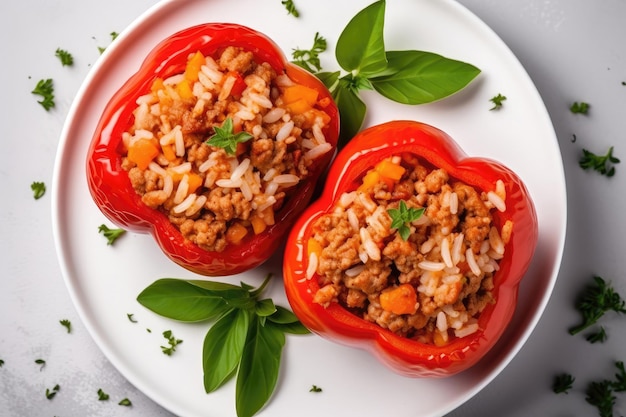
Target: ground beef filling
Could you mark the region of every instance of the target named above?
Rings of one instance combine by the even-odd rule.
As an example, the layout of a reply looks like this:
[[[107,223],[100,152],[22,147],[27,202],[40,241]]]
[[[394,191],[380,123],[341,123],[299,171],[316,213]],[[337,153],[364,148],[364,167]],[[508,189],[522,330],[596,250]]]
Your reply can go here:
[[[499,231],[493,221],[493,210],[504,210],[505,193],[504,184],[498,180],[492,192],[480,192],[470,186],[450,177],[446,171],[429,167],[412,156],[392,157],[381,163],[366,175],[361,186],[356,190],[342,195],[333,211],[318,218],[313,225],[313,234],[308,243],[309,251],[308,278],[318,280],[320,287],[313,300],[324,306],[337,303],[359,316],[399,335],[428,344],[444,345],[454,338],[467,336],[479,330],[477,318],[487,305],[494,302],[493,279],[512,229],[512,223],[507,221]],[[391,213],[403,205],[410,210],[424,209],[420,217],[407,223],[408,235],[405,240],[393,224]],[[385,169],[395,172],[398,179],[385,178]]]
[[[123,136],[124,151],[122,166],[128,173],[132,186],[147,206],[163,212],[188,240],[209,251],[222,251],[229,245],[239,244],[246,236],[261,233],[275,222],[274,213],[281,208],[293,189],[308,176],[318,157],[333,148],[326,140],[323,132],[329,122],[329,117],[322,109],[327,103],[318,99],[316,90],[296,84],[285,74],[278,74],[268,63],[257,63],[251,52],[229,46],[216,57],[205,57],[199,52],[190,55],[185,72],[164,80],[156,78],[149,92],[137,100],[133,125]],[[229,121],[233,127],[232,134],[242,131],[252,136],[237,145],[233,155],[221,146],[206,143],[215,133],[215,127],[224,127]]]

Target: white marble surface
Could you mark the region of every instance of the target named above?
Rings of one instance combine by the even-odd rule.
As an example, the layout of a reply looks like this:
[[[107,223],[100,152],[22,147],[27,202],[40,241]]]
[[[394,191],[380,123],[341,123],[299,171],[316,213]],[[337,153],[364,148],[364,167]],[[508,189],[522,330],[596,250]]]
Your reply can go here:
[[[108,362],[80,322],[61,277],[52,236],[50,191],[55,153],[64,119],[80,84],[99,55],[98,48],[109,45],[111,31],[121,31],[156,0],[24,0],[0,4],[1,49],[4,103],[0,115],[5,131],[1,141],[8,147],[0,155],[0,303],[0,406],[0,416],[118,416],[153,417],[172,415],[133,387]],[[626,232],[622,209],[626,204],[626,164],[617,165],[616,177],[609,179],[578,167],[582,147],[601,153],[613,144],[616,156],[626,160],[626,79],[626,0],[459,0],[481,18],[508,44],[532,77],[547,106],[559,139],[568,186],[568,233],[562,267],[553,296],[535,332],[512,363],[478,395],[449,415],[454,416],[594,416],[598,412],[584,401],[584,390],[589,382],[612,377],[614,360],[626,360],[626,319],[611,313],[602,320],[610,336],[604,344],[591,344],[566,332],[579,319],[572,302],[595,273],[610,281],[619,293],[626,296],[622,237]],[[57,107],[46,113],[30,92],[41,78],[54,78]],[[570,372],[577,378],[570,395],[555,395],[550,388],[555,373]],[[75,66],[63,69],[53,52],[60,47],[73,53]],[[592,104],[588,116],[572,115],[568,106],[576,100]],[[35,202],[29,185],[34,181],[45,181],[49,192]],[[626,414],[626,394],[617,394],[615,415]],[[94,400],[94,389],[103,388],[113,400],[104,404]],[[57,383],[62,387],[58,397],[51,402],[43,394]],[[130,398],[134,406],[127,409],[116,404],[123,398]],[[73,325],[71,335],[58,322],[67,318]],[[42,370],[35,360],[41,358],[47,361]]]

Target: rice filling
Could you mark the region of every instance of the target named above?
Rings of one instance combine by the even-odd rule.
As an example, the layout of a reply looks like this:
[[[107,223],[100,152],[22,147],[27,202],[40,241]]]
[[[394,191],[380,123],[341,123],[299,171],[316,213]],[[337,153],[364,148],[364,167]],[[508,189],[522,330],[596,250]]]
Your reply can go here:
[[[499,180],[491,191],[483,192],[448,175],[445,170],[435,168],[413,156],[404,155],[383,160],[365,174],[358,189],[341,195],[332,211],[317,218],[312,225],[312,234],[307,244],[309,260],[306,279],[316,279],[320,288],[314,295],[314,302],[326,307],[336,302],[360,317],[404,337],[424,343],[442,346],[457,338],[465,337],[479,330],[478,319],[482,311],[495,300],[493,280],[511,234],[513,223],[507,220],[500,228],[494,220],[493,211],[506,211],[506,197],[504,183]],[[401,225],[392,217],[402,210],[416,215]]]
[[[317,159],[332,150],[323,133],[331,120],[322,108],[329,104],[318,98],[317,90],[296,83],[283,73],[277,73],[268,63],[256,62],[252,53],[236,47],[226,47],[217,57],[204,56],[199,52],[190,55],[184,73],[154,81],[150,91],[138,98],[132,127],[123,134],[124,149],[122,166],[128,173],[132,186],[147,206],[162,211],[181,232],[186,239],[209,251],[223,251],[227,246],[241,243],[245,238],[262,232],[274,223],[274,213],[280,209],[298,184],[307,179]],[[232,123],[234,133],[246,132],[250,138],[237,144],[233,153],[222,147],[206,142],[226,123]],[[304,92],[308,100],[300,99]]]

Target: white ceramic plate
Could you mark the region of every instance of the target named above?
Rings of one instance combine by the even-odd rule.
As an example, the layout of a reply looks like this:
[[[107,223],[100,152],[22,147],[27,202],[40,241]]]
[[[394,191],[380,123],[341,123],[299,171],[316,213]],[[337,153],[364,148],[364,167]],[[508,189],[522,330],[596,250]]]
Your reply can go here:
[[[458,95],[433,104],[418,106],[399,105],[370,93],[364,95],[369,109],[366,126],[394,119],[415,119],[438,126],[453,136],[468,154],[496,158],[517,172],[527,185],[536,204],[539,220],[539,247],[522,287],[516,316],[504,336],[486,358],[470,370],[448,379],[410,379],[393,374],[364,352],[331,343],[313,335],[288,337],[278,386],[273,398],[258,416],[387,415],[391,403],[396,416],[438,416],[451,411],[476,394],[508,364],[528,338],[543,311],[554,286],[564,246],[566,222],[566,195],[562,162],[555,134],[543,103],[527,73],[504,43],[480,20],[453,0],[399,0],[387,2],[385,34],[387,49],[422,49],[469,62],[483,69],[480,77]],[[371,1],[365,0],[347,2],[324,0],[298,2],[301,13],[299,20],[287,14],[279,0],[172,0],[159,3],[123,32],[95,65],[74,102],[61,138],[54,177],[53,218],[59,257],[69,291],[81,318],[106,356],[131,383],[176,415],[193,417],[234,415],[234,382],[207,396],[203,389],[201,360],[202,342],[209,324],[182,324],[158,317],[138,304],[135,297],[148,285],[160,277],[192,278],[196,277],[167,260],[150,236],[129,234],[110,247],[96,229],[106,220],[92,201],[85,180],[85,154],[100,114],[110,97],[138,68],[145,55],[162,39],[185,27],[211,21],[234,22],[250,26],[272,37],[289,55],[293,48],[309,48],[317,31],[329,41],[330,50],[321,57],[324,70],[338,70],[332,47],[348,21]],[[268,294],[279,304],[287,306],[281,282],[281,254],[260,268],[228,280],[258,285],[269,271],[276,275]],[[183,342],[172,357],[164,356],[159,346],[167,344],[161,333],[168,329]],[[491,111],[490,98],[502,92],[507,98],[501,111]],[[308,392],[313,384],[323,388],[322,395]],[[127,320],[131,312],[138,323]]]

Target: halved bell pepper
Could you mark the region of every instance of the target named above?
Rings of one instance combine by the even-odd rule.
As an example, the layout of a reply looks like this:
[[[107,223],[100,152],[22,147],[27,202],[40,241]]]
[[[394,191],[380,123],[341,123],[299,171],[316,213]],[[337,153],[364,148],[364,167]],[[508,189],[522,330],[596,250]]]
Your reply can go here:
[[[119,89],[108,103],[96,128],[87,156],[87,176],[89,189],[94,200],[105,216],[118,226],[137,232],[151,233],[167,256],[180,265],[199,274],[214,276],[235,274],[256,267],[268,259],[283,242],[284,237],[298,216],[308,204],[313,194],[318,178],[326,169],[334,153],[338,134],[338,111],[326,87],[313,75],[288,61],[279,47],[265,35],[241,25],[210,23],[188,28],[174,34],[161,42],[150,52],[137,72]],[[318,92],[320,102],[325,103],[318,110],[330,120],[324,129],[325,139],[331,144],[333,149],[317,160],[308,177],[289,192],[282,206],[275,214],[274,222],[258,234],[250,233],[235,244],[228,245],[224,251],[218,252],[207,251],[184,239],[176,227],[172,225],[165,214],[142,203],[141,198],[132,187],[127,172],[122,169],[123,146],[122,135],[133,123],[133,112],[136,107],[136,99],[149,92],[153,84],[174,75],[184,73],[189,56],[199,51],[205,56],[215,56],[228,46],[240,47],[253,53],[255,61],[269,63],[278,74],[286,74],[295,82]]]
[[[517,175],[502,164],[492,160],[467,156],[450,136],[435,127],[412,121],[394,121],[366,129],[352,139],[332,163],[322,195],[302,215],[294,226],[288,238],[283,267],[286,294],[294,312],[306,327],[329,340],[367,350],[393,370],[403,375],[417,377],[441,377],[456,374],[474,365],[494,346],[505,330],[515,311],[519,285],[531,261],[538,238],[538,227],[535,209],[528,190]],[[495,303],[488,305],[478,316],[478,331],[465,337],[453,338],[444,346],[422,343],[398,335],[352,313],[336,301],[324,306],[313,301],[320,286],[317,277],[307,273],[311,237],[316,219],[333,210],[341,194],[357,189],[363,182],[364,175],[384,159],[409,153],[437,168],[444,168],[451,178],[461,181],[483,192],[493,191],[497,181],[502,179],[506,190],[506,211],[493,210],[493,224],[499,229],[507,220],[513,223],[512,232],[503,257],[493,278]]]

